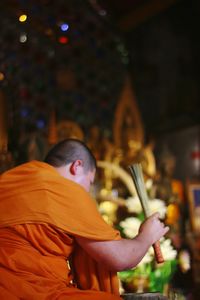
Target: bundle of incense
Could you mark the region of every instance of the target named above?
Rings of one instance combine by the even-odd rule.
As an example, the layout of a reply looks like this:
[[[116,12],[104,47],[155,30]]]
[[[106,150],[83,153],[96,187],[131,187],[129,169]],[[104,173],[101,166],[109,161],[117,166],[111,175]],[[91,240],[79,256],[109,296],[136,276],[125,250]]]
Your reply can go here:
[[[134,164],[130,166],[129,167],[133,181],[135,185],[136,190],[145,216],[145,218],[148,218],[151,214],[149,207],[148,201],[149,201],[145,186],[143,175],[142,168],[140,164]],[[156,258],[157,263],[161,263],[165,261],[164,260],[161,250],[159,241],[155,242],[153,245],[155,256],[155,260]]]

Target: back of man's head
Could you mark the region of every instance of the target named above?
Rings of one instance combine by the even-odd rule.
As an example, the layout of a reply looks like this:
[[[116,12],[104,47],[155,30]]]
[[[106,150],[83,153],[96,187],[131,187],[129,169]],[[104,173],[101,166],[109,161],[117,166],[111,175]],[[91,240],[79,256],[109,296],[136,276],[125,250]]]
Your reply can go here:
[[[60,142],[54,146],[53,147],[48,153],[44,161],[45,162],[57,168],[64,166],[77,160],[81,160],[83,163],[84,171],[87,172],[87,171],[96,169],[96,160],[94,156],[90,150],[84,143],[79,140],[75,139],[67,139]]]

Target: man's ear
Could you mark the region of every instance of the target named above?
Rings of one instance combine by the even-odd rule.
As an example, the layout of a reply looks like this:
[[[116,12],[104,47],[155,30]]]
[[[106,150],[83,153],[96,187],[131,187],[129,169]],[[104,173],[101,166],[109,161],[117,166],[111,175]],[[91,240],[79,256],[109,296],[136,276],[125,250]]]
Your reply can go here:
[[[79,174],[80,170],[80,168],[84,167],[83,166],[83,164],[82,160],[77,160],[73,162],[72,161],[70,168],[70,172],[72,175],[76,175]]]

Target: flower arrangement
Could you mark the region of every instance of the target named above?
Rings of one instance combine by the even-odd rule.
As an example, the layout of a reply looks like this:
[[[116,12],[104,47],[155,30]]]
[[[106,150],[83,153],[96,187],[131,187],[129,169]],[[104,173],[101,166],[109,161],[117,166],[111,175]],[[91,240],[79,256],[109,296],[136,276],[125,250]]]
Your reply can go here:
[[[119,272],[119,277],[122,282],[128,290],[133,290],[137,292],[142,292],[146,291],[155,292],[163,292],[171,277],[176,269],[177,261],[176,259],[177,255],[177,251],[173,247],[170,239],[162,238],[160,241],[161,248],[165,262],[161,264],[156,264],[154,258],[154,254],[152,246],[135,269],[128,270]],[[126,238],[133,238],[137,235],[140,225],[144,218],[139,200],[137,197],[131,198],[126,199],[126,204],[128,211],[133,213],[137,216],[133,217],[129,217],[124,220],[120,222],[118,227],[121,232],[122,236]],[[161,200],[155,199],[149,201],[150,207],[151,212],[159,211],[161,218],[164,218],[166,210],[165,203]]]

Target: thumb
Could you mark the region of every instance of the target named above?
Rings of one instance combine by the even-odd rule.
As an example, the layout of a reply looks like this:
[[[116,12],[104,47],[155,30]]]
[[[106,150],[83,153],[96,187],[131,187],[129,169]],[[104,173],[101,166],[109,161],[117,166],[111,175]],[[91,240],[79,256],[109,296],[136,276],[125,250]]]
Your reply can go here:
[[[164,235],[168,232],[170,228],[168,227],[170,226],[165,226],[164,231]]]

